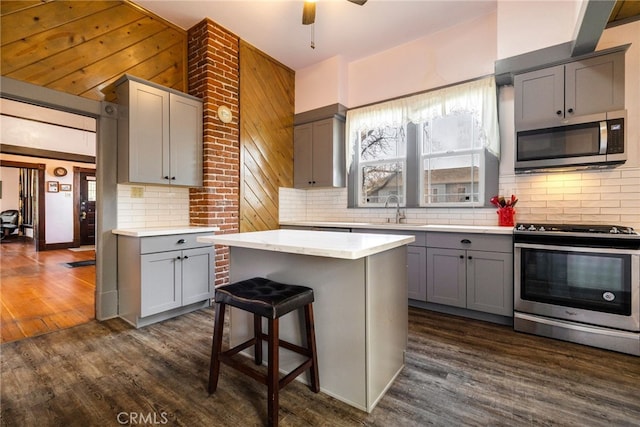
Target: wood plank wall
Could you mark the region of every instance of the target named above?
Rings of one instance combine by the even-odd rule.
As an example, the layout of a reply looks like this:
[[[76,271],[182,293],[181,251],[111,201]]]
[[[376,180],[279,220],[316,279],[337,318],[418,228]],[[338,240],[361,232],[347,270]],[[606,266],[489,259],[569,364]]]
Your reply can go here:
[[[286,67],[242,40],[240,46],[240,163],[240,232],[276,229],[279,227],[278,209],[279,211],[278,195],[279,187],[293,187],[293,133],[295,78],[294,71]]]
[[[91,99],[111,101],[115,98],[111,84],[126,72],[164,86],[187,92],[186,66],[187,48],[187,36],[185,31],[127,1],[4,1],[0,3],[1,30],[0,39],[1,72],[3,76]]]

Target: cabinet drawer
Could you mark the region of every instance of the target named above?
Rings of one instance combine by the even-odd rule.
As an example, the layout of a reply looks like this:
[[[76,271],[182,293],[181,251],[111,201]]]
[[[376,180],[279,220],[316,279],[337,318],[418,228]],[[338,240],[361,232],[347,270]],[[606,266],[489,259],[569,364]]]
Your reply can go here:
[[[513,250],[512,245],[512,235],[506,235],[479,234],[467,233],[430,232],[429,232],[427,232],[427,247],[433,247],[470,250],[478,250],[496,252],[502,252],[511,253]]]
[[[140,238],[140,253],[142,254],[176,250],[192,249],[193,248],[211,246],[209,243],[205,243],[197,242],[197,237],[210,235],[213,234],[208,232],[206,233],[194,233],[160,236],[144,237]]]

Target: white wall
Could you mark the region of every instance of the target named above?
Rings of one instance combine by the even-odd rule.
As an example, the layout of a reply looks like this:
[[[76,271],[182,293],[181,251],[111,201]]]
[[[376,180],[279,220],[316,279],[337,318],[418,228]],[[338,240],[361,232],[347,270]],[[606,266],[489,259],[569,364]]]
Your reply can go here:
[[[349,108],[413,93],[493,73],[496,56],[496,13],[490,14],[366,58],[347,63],[341,57],[335,57],[321,63],[296,72],[296,98],[295,112],[299,113],[339,102]]]
[[[92,156],[96,155],[96,119],[6,99],[0,99],[0,142],[5,144],[36,149],[41,149]]]
[[[348,102],[347,95],[347,62],[342,56],[336,56],[314,65],[306,69],[298,70],[295,74],[295,89],[296,93],[295,102],[295,113],[304,112],[328,105],[339,103],[345,106]],[[304,94],[304,96],[298,96],[298,94]]]
[[[574,39],[579,13],[583,4],[583,0],[569,0],[555,1],[533,0],[511,1],[499,0],[497,11],[497,59],[502,59],[532,51],[568,42]]]
[[[441,31],[431,35],[360,60],[349,63],[348,84],[348,102],[347,106],[351,108],[450,84],[494,73],[494,63],[496,56],[496,13],[491,14]]]
[[[2,183],[2,193],[0,199],[0,212],[6,210],[15,209],[16,211],[19,207],[19,168],[0,167],[0,180]]]

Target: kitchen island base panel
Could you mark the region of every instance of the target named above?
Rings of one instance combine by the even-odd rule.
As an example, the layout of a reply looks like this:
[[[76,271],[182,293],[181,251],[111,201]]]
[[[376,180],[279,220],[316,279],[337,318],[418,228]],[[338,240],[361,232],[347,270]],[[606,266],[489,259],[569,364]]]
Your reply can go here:
[[[403,246],[355,260],[303,255],[237,247],[230,247],[230,281],[235,282],[260,276],[284,283],[297,284],[313,288],[315,297],[314,308],[315,326],[321,391],[366,412],[370,412],[404,366],[408,327],[406,247]],[[242,310],[230,309],[230,345],[234,346],[249,339],[253,332],[253,317]],[[304,334],[302,314],[294,312],[280,318],[280,335],[282,339],[300,344]],[[289,372],[302,362],[302,357],[284,349],[280,353],[281,372]],[[308,383],[308,373],[298,378]]]
[[[194,311],[209,307],[211,304],[209,299],[205,301],[202,301],[156,314],[144,317],[140,317],[135,314],[130,312],[126,313],[122,313],[118,316],[137,329],[151,324],[159,322]]]

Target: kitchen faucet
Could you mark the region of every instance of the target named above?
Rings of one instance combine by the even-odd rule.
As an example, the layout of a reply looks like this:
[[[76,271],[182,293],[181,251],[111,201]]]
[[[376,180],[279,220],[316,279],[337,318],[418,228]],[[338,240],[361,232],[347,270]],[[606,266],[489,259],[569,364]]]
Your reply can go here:
[[[399,198],[396,194],[392,194],[388,196],[387,197],[385,203],[385,208],[387,208],[389,204],[389,202],[393,199],[395,199],[396,205],[395,219],[395,223],[398,224],[400,223],[402,219],[405,219],[405,215],[400,210],[400,205]]]

